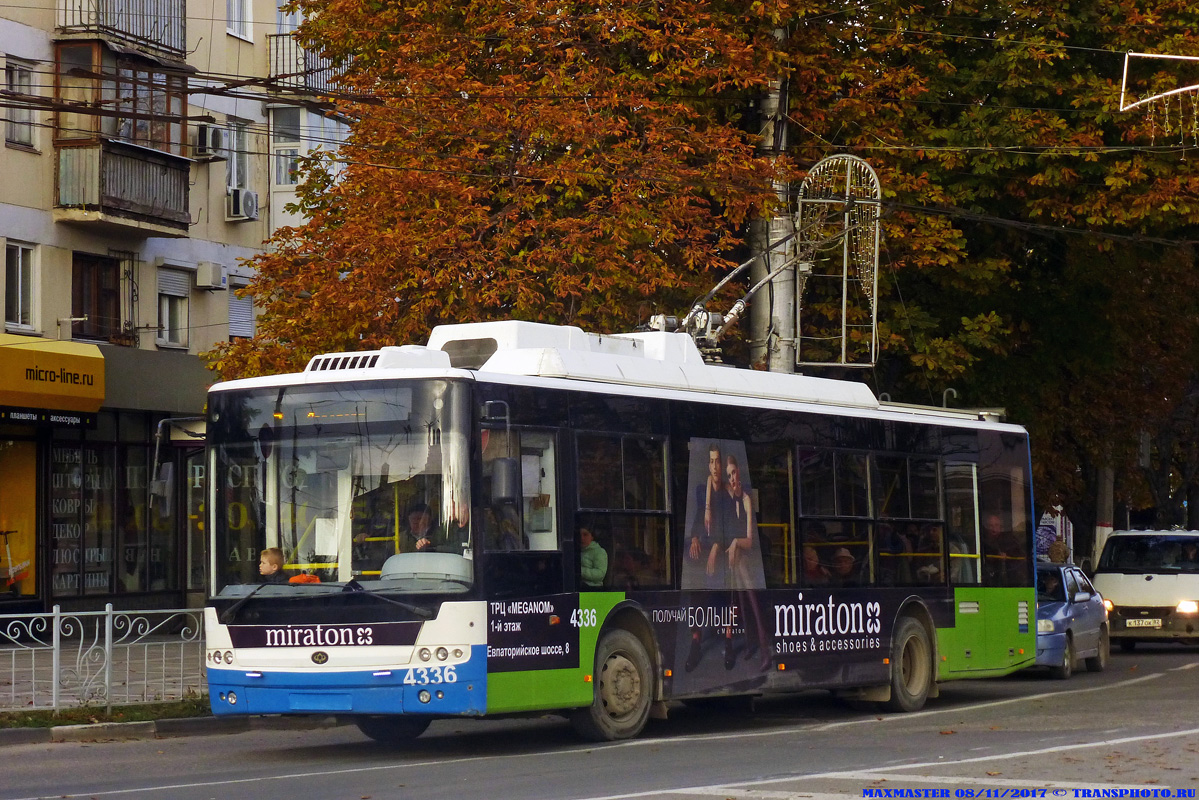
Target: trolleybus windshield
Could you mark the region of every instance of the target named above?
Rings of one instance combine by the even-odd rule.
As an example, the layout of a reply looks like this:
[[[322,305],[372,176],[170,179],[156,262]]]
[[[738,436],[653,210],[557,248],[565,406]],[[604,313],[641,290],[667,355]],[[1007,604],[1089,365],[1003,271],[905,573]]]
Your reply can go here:
[[[411,593],[459,593],[467,591],[474,581],[469,512],[469,396],[467,387],[444,381],[407,381],[385,384],[373,382],[278,387],[212,393],[210,400],[210,467],[215,486],[214,593],[236,597],[262,586],[261,595],[328,592],[327,584],[355,581],[367,589]]]

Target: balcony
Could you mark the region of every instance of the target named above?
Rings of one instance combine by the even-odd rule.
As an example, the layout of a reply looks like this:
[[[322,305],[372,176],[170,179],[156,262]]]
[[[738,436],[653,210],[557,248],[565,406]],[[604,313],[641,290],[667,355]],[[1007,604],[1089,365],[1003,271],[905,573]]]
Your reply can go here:
[[[185,0],[57,0],[56,29],[63,34],[100,38],[130,45],[179,61],[184,60],[186,53]]]
[[[187,235],[190,219],[188,199],[190,160],[158,151],[114,141],[104,141],[97,144],[58,148],[57,191],[55,221],[100,224],[127,230],[132,229],[154,236],[182,237]]]
[[[269,65],[270,77],[277,85],[294,89],[303,93],[318,94],[329,94],[340,91],[334,81],[334,68],[331,60],[320,56],[300,46],[290,34],[268,34],[270,61]]]

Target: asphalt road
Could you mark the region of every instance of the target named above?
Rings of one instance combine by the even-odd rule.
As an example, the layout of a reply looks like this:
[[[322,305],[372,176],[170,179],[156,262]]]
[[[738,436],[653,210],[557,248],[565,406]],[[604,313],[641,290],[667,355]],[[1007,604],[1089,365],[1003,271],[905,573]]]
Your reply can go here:
[[[874,795],[967,798],[1051,798],[1195,796],[1199,783],[1199,648],[1141,646],[1132,654],[1115,652],[1105,674],[1080,673],[1064,683],[1030,671],[1006,679],[950,683],[921,713],[864,715],[819,692],[756,701],[753,708],[695,709],[671,706],[670,720],[652,723],[640,740],[599,746],[581,743],[561,718],[438,721],[417,741],[403,748],[373,744],[351,726],[305,731],[255,731],[231,735],[159,740],[11,746],[0,750],[0,799],[46,797],[146,798],[385,799],[604,800],[626,798],[773,800],[849,800]]]

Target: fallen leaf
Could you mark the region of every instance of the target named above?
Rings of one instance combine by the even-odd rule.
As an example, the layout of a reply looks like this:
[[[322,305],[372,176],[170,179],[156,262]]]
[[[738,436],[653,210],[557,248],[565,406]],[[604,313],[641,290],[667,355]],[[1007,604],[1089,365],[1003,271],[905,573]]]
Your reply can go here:
[[[944,730],[940,731],[941,736],[942,735],[952,735],[956,734],[956,731],[952,730]]]

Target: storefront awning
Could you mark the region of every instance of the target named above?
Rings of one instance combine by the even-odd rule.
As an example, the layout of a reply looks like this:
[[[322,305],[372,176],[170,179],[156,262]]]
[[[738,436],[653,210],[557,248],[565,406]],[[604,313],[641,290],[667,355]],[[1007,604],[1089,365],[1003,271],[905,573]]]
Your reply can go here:
[[[100,348],[95,345],[0,333],[0,406],[97,413],[103,403],[105,391],[105,363]]]

